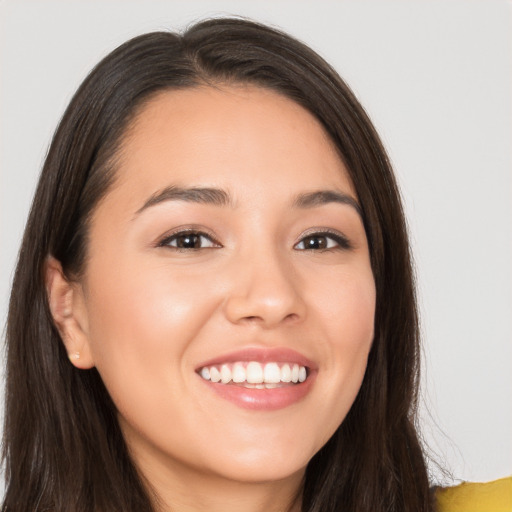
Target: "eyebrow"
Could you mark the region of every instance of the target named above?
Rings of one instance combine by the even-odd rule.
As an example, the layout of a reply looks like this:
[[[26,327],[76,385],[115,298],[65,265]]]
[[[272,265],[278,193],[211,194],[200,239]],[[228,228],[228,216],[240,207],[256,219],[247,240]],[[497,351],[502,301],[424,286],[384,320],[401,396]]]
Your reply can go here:
[[[355,209],[359,216],[363,216],[361,208],[356,199],[349,195],[335,190],[322,190],[299,194],[294,201],[293,206],[299,208],[312,208],[331,203],[337,203],[350,206]]]
[[[228,206],[232,204],[230,196],[226,191],[216,188],[186,187],[170,186],[152,195],[136,213],[136,215],[149,208],[163,202],[170,201],[181,201],[218,206]]]
[[[228,192],[224,190],[216,188],[200,187],[188,187],[170,186],[161,190],[150,196],[141,208],[137,210],[136,215],[151,207],[166,201],[181,201],[218,206],[235,206],[232,198]],[[307,209],[332,203],[344,204],[353,207],[362,218],[362,211],[360,206],[356,200],[351,196],[342,192],[334,190],[321,190],[303,193],[296,196],[292,203],[293,208]]]

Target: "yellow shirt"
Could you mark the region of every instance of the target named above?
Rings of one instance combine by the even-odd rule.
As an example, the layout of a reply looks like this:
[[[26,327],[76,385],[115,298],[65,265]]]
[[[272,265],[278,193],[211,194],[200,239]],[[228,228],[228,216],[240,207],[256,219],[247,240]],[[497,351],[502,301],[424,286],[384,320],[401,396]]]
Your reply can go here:
[[[455,487],[439,488],[435,491],[438,505],[438,512],[512,512],[512,477],[509,477],[487,483],[463,483]]]

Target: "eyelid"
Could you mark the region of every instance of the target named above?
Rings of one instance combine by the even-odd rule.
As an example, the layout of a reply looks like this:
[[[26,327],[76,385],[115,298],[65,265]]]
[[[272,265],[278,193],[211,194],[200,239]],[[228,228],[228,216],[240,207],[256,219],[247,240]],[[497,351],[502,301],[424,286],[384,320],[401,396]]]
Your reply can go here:
[[[293,247],[295,248],[306,238],[316,236],[324,236],[333,240],[338,244],[338,247],[329,249],[322,249],[325,251],[340,249],[348,250],[354,248],[348,237],[341,232],[337,230],[330,228],[311,228],[300,235],[300,239],[295,243]],[[307,249],[299,249],[302,250],[309,250]]]
[[[171,230],[159,238],[155,245],[158,247],[172,247],[168,245],[169,241],[180,235],[194,234],[208,238],[214,244],[218,247],[222,247],[216,236],[210,231],[202,226],[189,226],[180,226]]]
[[[170,247],[169,242],[176,237],[189,234],[193,234],[207,238],[218,247],[222,247],[222,245],[211,231],[201,226],[189,225],[187,226],[180,226],[171,230],[159,238],[155,245],[157,247]],[[353,248],[352,244],[346,235],[339,231],[331,228],[311,228],[301,234],[299,240],[292,246],[295,248],[306,238],[314,236],[324,236],[333,240],[338,244],[338,247],[322,250],[330,250],[343,249],[347,250]],[[309,250],[307,249],[299,249],[302,250]]]

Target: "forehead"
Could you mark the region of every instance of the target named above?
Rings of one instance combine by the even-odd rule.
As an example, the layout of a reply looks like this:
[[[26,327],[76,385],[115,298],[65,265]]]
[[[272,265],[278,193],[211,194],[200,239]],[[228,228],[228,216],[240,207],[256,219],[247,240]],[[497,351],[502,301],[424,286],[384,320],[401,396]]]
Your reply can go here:
[[[238,85],[217,87],[208,86],[161,92],[144,105],[127,131],[121,148],[117,180],[118,185],[129,182],[142,193],[153,193],[155,188],[171,184],[184,185],[215,186],[235,190],[239,187],[257,189],[274,187],[280,189],[331,187],[340,188],[353,193],[353,188],[345,168],[333,143],[320,123],[310,112],[291,100],[273,91],[253,86]]]

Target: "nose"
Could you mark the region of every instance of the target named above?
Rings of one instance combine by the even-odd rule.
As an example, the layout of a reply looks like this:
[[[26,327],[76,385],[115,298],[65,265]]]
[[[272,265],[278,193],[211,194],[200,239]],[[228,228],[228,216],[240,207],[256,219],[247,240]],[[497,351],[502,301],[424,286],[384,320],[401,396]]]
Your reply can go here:
[[[305,316],[306,306],[301,293],[300,280],[289,259],[279,256],[276,251],[260,251],[238,260],[231,268],[231,287],[225,303],[225,315],[230,322],[237,324],[250,323],[259,325],[264,328],[271,328],[284,323],[290,324],[300,323]]]

